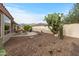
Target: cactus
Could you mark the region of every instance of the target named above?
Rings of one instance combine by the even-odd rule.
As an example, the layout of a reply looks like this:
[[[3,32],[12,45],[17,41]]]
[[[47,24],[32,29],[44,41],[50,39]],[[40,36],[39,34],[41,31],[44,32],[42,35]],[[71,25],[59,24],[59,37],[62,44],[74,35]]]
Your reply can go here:
[[[53,34],[58,34],[59,38],[59,39],[63,39],[63,21],[62,23],[61,18],[63,14],[59,14],[61,15],[60,17],[58,12],[58,14],[56,13],[52,14],[48,14],[48,16],[45,16],[45,19],[48,25],[48,29],[49,28],[52,33],[53,31]]]
[[[63,25],[61,24],[59,28],[60,28],[59,31],[59,39],[63,39]]]

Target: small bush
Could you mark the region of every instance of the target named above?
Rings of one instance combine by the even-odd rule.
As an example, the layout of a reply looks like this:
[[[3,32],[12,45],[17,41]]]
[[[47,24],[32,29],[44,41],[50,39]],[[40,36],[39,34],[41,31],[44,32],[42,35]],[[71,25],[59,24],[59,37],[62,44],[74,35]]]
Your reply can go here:
[[[0,56],[5,56],[6,54],[6,52],[4,48],[0,48]]]
[[[22,28],[26,31],[30,31],[31,33],[32,30],[32,26],[28,25],[26,25]]]

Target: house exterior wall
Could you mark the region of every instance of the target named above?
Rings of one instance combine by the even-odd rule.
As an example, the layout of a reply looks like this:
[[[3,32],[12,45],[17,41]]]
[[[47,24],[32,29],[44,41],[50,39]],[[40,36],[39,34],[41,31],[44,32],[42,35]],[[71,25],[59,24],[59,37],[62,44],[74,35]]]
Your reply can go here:
[[[7,42],[13,34],[14,30],[13,32],[13,24],[12,20],[7,17],[6,15],[2,14],[2,24],[1,22],[2,26],[2,33],[3,43]],[[5,20],[9,20],[10,22],[9,27],[10,25],[10,32],[7,34],[5,34],[5,27],[4,29],[5,24]]]
[[[2,35],[2,31],[1,30],[2,30],[1,26],[2,28],[1,23],[1,17],[2,17],[0,12],[0,46],[1,48],[2,46],[2,40],[3,42],[2,38],[1,33]]]
[[[2,20],[3,18],[3,14],[1,14],[1,38],[3,42],[4,32],[4,20]]]
[[[8,38],[10,38],[12,33],[11,33],[11,21],[7,16],[3,14],[3,31],[4,29],[3,33],[4,34],[3,39],[3,43],[4,43],[10,39]],[[9,31],[10,29],[10,32],[7,34],[5,34],[5,28],[4,28],[5,24],[5,20],[9,20],[10,22],[9,27],[10,25]]]
[[[1,41],[3,42],[0,42],[0,43],[4,43],[9,40],[10,37],[12,36],[13,32],[12,33],[13,29],[13,21],[14,19],[13,18],[3,5],[4,4],[0,3],[0,8],[1,20],[0,19],[1,23],[1,27],[0,25],[1,29],[0,28],[1,32],[0,35],[1,33],[0,40]],[[10,20],[11,24],[10,25],[10,33],[9,33],[5,35],[4,24],[5,26],[5,20],[8,20],[6,19]]]

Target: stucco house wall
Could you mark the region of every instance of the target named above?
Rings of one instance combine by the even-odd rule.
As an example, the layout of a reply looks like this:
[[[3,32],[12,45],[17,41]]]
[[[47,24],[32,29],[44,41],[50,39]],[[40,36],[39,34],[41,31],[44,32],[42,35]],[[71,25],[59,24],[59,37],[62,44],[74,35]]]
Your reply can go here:
[[[0,4],[0,13],[1,17],[0,22],[1,27],[0,25],[1,29],[0,35],[1,33],[0,39],[1,37],[0,42],[1,40],[3,44],[4,43],[9,40],[9,39],[12,35],[13,23],[12,23],[14,19],[5,7],[1,2]],[[6,19],[10,20],[11,24],[10,25],[10,33],[9,33],[5,35],[4,27],[5,23],[5,20],[8,20]]]

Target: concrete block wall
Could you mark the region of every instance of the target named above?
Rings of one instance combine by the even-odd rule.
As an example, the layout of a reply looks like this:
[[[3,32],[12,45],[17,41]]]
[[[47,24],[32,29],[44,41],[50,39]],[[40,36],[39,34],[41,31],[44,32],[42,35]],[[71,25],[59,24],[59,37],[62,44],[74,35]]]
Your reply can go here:
[[[79,24],[65,24],[63,27],[63,34],[66,36],[77,38],[79,38]],[[37,31],[41,32],[42,31],[46,33],[52,33],[48,28],[47,26],[34,26],[33,29],[33,31]]]
[[[64,32],[63,30],[64,34],[64,35],[72,37],[79,38],[79,24],[65,24],[63,27]]]
[[[34,26],[33,29],[33,31],[36,31],[41,32],[41,31],[45,33],[53,33],[49,30],[48,26]]]

